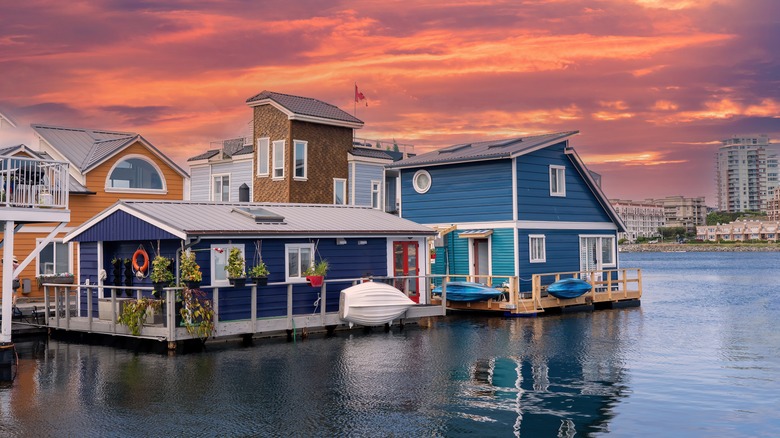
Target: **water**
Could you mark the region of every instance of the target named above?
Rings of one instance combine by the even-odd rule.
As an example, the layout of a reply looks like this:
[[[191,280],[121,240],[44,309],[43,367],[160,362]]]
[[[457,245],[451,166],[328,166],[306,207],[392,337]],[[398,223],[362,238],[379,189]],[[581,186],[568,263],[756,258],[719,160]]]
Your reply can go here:
[[[644,299],[640,308],[548,317],[504,319],[497,317],[458,316],[434,322],[430,328],[409,326],[403,331],[340,334],[333,338],[313,337],[293,344],[280,340],[262,341],[246,349],[233,344],[212,344],[206,353],[170,357],[54,341],[20,343],[19,375],[14,383],[0,387],[0,436],[384,436],[407,437],[432,436],[775,436],[780,434],[780,332],[775,326],[780,316],[780,253],[646,253],[621,255],[624,267],[643,267]]]

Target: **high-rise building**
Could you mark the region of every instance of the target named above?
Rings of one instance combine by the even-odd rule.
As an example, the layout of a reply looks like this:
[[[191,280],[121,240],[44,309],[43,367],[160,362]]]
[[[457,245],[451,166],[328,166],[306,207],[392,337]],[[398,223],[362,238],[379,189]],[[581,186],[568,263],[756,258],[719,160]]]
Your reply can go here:
[[[775,189],[778,185],[778,154],[771,144],[769,137],[764,134],[748,136],[737,135],[723,141],[716,155],[716,173],[719,210],[730,212],[759,211],[766,211],[768,201],[773,196]]]

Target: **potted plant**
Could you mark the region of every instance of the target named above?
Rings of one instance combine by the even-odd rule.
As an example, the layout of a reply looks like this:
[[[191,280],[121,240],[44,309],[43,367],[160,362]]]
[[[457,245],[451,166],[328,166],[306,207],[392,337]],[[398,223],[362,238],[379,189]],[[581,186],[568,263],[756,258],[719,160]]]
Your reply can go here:
[[[160,311],[162,306],[162,301],[143,297],[136,300],[130,300],[125,303],[123,307],[117,322],[128,327],[132,335],[139,336],[142,328],[148,317],[153,311]]]
[[[188,249],[182,253],[180,259],[180,277],[182,282],[190,289],[195,289],[199,288],[202,276],[199,266],[196,262],[195,257],[195,253]]]
[[[249,277],[251,277],[254,283],[258,286],[266,286],[268,282],[268,278],[269,272],[266,265],[262,260],[259,263],[251,268],[248,273]]]
[[[231,247],[228,254],[227,263],[225,267],[230,284],[236,287],[241,287],[245,286],[246,281],[245,264],[245,260],[240,249],[237,247]]]
[[[328,261],[323,259],[307,269],[304,273],[305,277],[312,287],[320,287],[326,274],[329,267]]]
[[[125,274],[124,285],[127,286],[133,286],[133,280],[134,276],[132,262],[130,258],[125,258],[124,261],[125,271],[124,276]],[[127,288],[124,290],[127,297],[131,297],[134,291],[130,288]]]
[[[43,275],[38,277],[39,284],[73,284],[75,280],[74,274],[70,273],[60,273],[58,274],[51,274]]]
[[[170,269],[171,263],[171,259],[158,255],[152,260],[152,270],[150,274],[150,277],[154,287],[154,292],[155,296],[160,297],[164,287],[168,286],[173,282],[174,278],[173,274]]]
[[[210,300],[206,299],[206,294],[202,291],[195,289],[184,289],[181,293],[182,305],[179,311],[182,318],[182,323],[189,334],[200,338],[203,342],[212,335],[215,329],[214,320],[214,311]]]

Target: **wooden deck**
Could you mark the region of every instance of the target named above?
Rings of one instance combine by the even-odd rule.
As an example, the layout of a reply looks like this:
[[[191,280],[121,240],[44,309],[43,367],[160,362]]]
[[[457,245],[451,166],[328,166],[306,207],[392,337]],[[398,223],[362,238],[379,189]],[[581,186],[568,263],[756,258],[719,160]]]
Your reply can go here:
[[[124,287],[103,286],[99,288],[111,294],[111,298],[99,299],[99,313],[97,317],[86,309],[94,309],[92,293],[86,293],[86,308],[79,310],[78,301],[79,290],[83,294],[86,289],[95,289],[99,286],[46,284],[44,288],[44,309],[48,309],[41,325],[57,330],[134,337],[126,326],[117,323],[122,303],[130,299],[118,297],[116,292]],[[293,284],[273,283],[287,286],[287,315],[263,318],[257,316],[258,290],[262,292],[263,287],[251,286],[250,318],[235,320],[220,320],[219,306],[221,294],[231,293],[232,288],[201,288],[211,292],[214,311],[214,338],[221,338],[241,336],[264,336],[283,335],[295,330],[323,331],[327,329],[346,328],[348,324],[340,319],[338,311],[327,311],[321,305],[315,313],[293,314]],[[160,314],[148,319],[137,338],[151,339],[173,343],[194,339],[181,324],[176,324],[176,314],[174,306],[165,306]],[[406,322],[428,317],[445,316],[446,310],[442,303],[418,305],[410,308],[401,318]],[[327,294],[338,293],[347,285],[354,284],[364,279],[332,280],[330,289],[326,280],[320,291],[322,303],[326,302]],[[135,297],[149,296],[152,287],[133,287]],[[165,288],[166,302],[173,302],[178,288]]]
[[[509,315],[534,315],[553,310],[567,311],[571,309],[608,308],[638,305],[642,294],[641,270],[637,268],[627,269],[580,272],[564,272],[532,275],[532,291],[519,291],[517,277],[507,277],[506,296],[500,300],[470,303],[447,301],[447,309],[496,312]],[[584,279],[592,285],[591,291],[575,299],[560,299],[547,294],[546,290],[548,285],[558,280],[571,277]]]

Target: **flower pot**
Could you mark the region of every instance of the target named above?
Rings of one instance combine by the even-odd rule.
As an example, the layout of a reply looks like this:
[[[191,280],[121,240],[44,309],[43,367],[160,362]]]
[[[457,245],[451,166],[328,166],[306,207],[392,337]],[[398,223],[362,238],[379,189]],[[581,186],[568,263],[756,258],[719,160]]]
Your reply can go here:
[[[53,284],[73,284],[75,280],[74,276],[51,276],[47,277],[41,277],[41,283],[44,284],[48,283]]]
[[[307,276],[306,279],[310,284],[313,287],[321,287],[323,283],[324,277],[325,276],[321,276],[313,275],[311,276]]]
[[[200,287],[201,282],[199,281],[191,281],[187,280],[189,281],[184,281],[185,284],[188,289],[199,289]]]
[[[252,279],[254,283],[258,286],[267,286],[268,282],[268,280],[267,276],[262,276],[264,277],[253,277]]]
[[[162,296],[164,292],[164,288],[167,284],[164,282],[153,282],[154,291],[153,294],[157,297],[162,297]]]
[[[246,277],[239,277],[237,278],[228,278],[230,284],[235,287],[244,287],[246,284]]]

